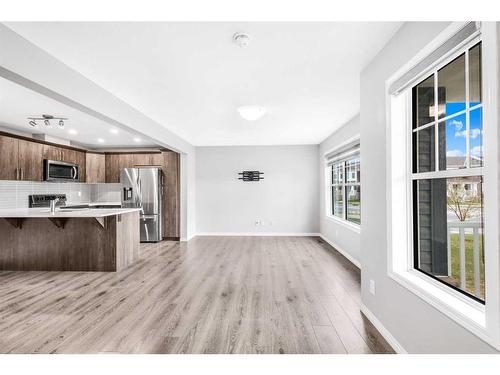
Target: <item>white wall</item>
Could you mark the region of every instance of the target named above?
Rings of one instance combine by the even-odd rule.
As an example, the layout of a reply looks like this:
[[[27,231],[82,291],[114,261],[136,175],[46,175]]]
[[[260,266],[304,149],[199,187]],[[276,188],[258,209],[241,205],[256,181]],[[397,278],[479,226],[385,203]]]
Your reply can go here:
[[[362,301],[384,326],[407,351],[413,353],[481,353],[494,352],[494,349],[388,277],[387,272],[387,235],[386,196],[386,122],[385,81],[444,29],[450,23],[440,22],[411,22],[405,24],[361,74],[361,148],[362,162],[361,166],[363,211],[361,239],[362,277]],[[376,295],[369,294],[369,279],[376,281]]]
[[[359,266],[361,262],[360,233],[348,225],[342,224],[335,220],[327,216],[327,203],[328,199],[325,195],[326,191],[325,170],[325,154],[352,138],[360,135],[360,119],[359,115],[349,121],[323,141],[319,146],[319,198],[319,213],[320,217],[319,222],[320,233],[326,240],[347,257],[355,264]],[[363,186],[360,193],[363,201]],[[363,206],[362,208],[362,221],[363,219]],[[363,181],[363,175],[360,180]]]
[[[318,196],[317,192],[318,174],[317,161],[318,145],[308,145],[306,146],[247,146],[225,147],[196,147],[196,230],[198,234],[203,233],[317,233],[319,228],[318,221]],[[264,180],[257,182],[244,182],[238,179],[238,173],[244,170],[258,170],[264,172]],[[264,226],[254,226],[255,219],[263,221]]]

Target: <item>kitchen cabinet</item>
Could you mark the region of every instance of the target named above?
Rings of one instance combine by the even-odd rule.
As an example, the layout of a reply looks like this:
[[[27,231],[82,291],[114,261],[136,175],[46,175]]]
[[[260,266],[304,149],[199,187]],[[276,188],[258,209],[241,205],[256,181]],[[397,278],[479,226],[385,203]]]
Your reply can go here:
[[[123,158],[121,154],[105,154],[105,181],[108,183],[118,183],[120,178],[120,171],[122,167],[123,163]]]
[[[19,144],[18,151],[18,164],[19,172],[18,179],[26,181],[43,181],[43,162],[41,157],[43,150],[43,145],[39,143],[22,140],[18,140]]]
[[[163,237],[171,239],[175,239],[180,237],[180,154],[172,151],[166,151],[161,153],[162,163],[162,167],[164,174],[164,188],[162,205],[163,215]]]
[[[86,152],[75,149],[65,148],[30,140],[20,137],[5,135],[0,135],[0,180],[43,181],[43,160],[45,159],[75,163],[80,166],[80,182],[85,181],[86,158]]]
[[[61,161],[62,159],[62,155],[61,148],[55,146],[49,145],[44,144],[42,148],[42,162],[43,164],[43,159],[53,160],[57,161]]]
[[[120,180],[120,171],[125,168],[130,168],[144,166],[163,166],[162,153],[158,152],[155,153],[114,153],[106,154],[105,159],[105,168],[106,182],[111,183],[118,183]]]
[[[86,179],[85,179],[87,183],[105,183],[105,155],[103,154],[87,152],[86,155]]]
[[[19,143],[17,139],[1,135],[0,136],[0,180],[14,180],[18,179],[18,149]]]

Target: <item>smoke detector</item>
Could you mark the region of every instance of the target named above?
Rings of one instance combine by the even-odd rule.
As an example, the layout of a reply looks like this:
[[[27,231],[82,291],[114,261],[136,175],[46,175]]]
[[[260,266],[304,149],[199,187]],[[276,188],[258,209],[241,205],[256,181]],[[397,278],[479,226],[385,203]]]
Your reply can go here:
[[[247,47],[250,42],[250,37],[248,34],[239,32],[233,35],[233,40],[238,46],[243,48],[246,47]]]

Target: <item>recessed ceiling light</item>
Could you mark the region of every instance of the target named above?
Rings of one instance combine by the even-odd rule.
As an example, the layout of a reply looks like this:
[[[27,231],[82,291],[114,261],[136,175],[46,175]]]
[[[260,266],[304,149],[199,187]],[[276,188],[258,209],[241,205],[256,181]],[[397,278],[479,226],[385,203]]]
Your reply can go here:
[[[136,143],[141,142],[141,138],[137,137],[135,137],[134,140],[134,142],[138,142]]]
[[[98,138],[97,141],[99,143],[103,143],[106,141],[102,138]]]
[[[68,133],[74,135],[78,134],[78,132],[74,129],[70,129],[69,128]]]
[[[119,133],[118,129],[114,128],[111,128],[110,131],[110,133],[114,134],[118,134]]]
[[[242,118],[248,121],[254,121],[258,120],[264,116],[267,112],[266,108],[261,106],[255,105],[249,105],[245,106],[242,106],[238,108],[237,109],[239,113]]]
[[[250,37],[248,34],[240,32],[237,32],[237,33],[233,35],[233,40],[238,46],[243,48],[247,46],[250,42]]]

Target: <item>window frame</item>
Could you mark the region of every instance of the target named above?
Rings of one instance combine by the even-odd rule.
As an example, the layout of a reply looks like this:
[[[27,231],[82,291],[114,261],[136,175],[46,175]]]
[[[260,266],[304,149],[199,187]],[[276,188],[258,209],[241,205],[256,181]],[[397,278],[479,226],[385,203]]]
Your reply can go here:
[[[481,304],[486,303],[473,294],[445,282],[434,275],[422,269],[419,264],[420,252],[420,244],[418,238],[419,227],[418,210],[417,182],[425,180],[458,178],[463,177],[483,177],[484,156],[482,166],[471,166],[472,156],[470,142],[470,113],[479,109],[483,110],[484,101],[472,106],[470,104],[470,95],[469,52],[473,48],[482,43],[479,35],[463,45],[428,71],[420,79],[416,79],[416,83],[407,88],[407,94],[410,98],[412,104],[407,110],[411,122],[410,127],[412,136],[420,131],[434,126],[434,171],[418,172],[418,158],[415,153],[413,138],[410,143],[412,166],[410,171],[412,183],[411,193],[412,209],[410,213],[412,222],[413,254],[411,265],[416,270],[473,300]],[[413,110],[415,101],[413,89],[433,76],[434,108],[438,108],[439,71],[464,55],[464,82],[465,108],[452,114],[439,118],[439,113],[435,110],[433,120],[421,125],[415,124],[416,118]],[[446,121],[458,118],[465,115],[465,128],[467,136],[465,138],[466,150],[465,169],[441,169],[440,163],[439,136],[439,126],[446,126]],[[482,228],[484,234],[484,224],[481,220]],[[480,144],[483,146],[484,138]]]
[[[361,177],[358,182],[347,182],[347,170],[346,163],[350,160],[358,158],[361,173],[361,157],[359,139],[359,135],[353,139],[349,140],[346,144],[358,143],[357,150],[353,150],[353,153],[343,158],[336,161],[329,165],[328,155],[335,154],[335,150],[339,150],[343,148],[343,145],[342,145],[331,151],[325,154],[325,160],[327,164],[325,173],[326,179],[326,190],[328,199],[324,200],[327,205],[326,210],[327,217],[359,232],[361,225],[361,215],[360,218],[360,224],[347,219],[348,196],[347,187],[354,186],[359,186],[361,191]],[[336,215],[334,211],[334,188],[340,186],[342,187],[343,204],[342,205],[343,211],[341,216]],[[342,174],[343,178],[341,183],[334,183],[334,167],[340,164],[342,165]],[[362,204],[360,198],[360,208]],[[341,150],[338,154],[342,154]]]
[[[499,224],[498,210],[499,178],[498,148],[499,138],[496,126],[498,118],[498,40],[496,23],[481,23],[481,30],[469,38],[426,71],[417,77],[403,90],[394,94],[390,87],[415,66],[457,33],[468,22],[454,22],[441,33],[386,81],[386,119],[387,123],[386,144],[387,172],[386,176],[387,220],[387,273],[390,278],[495,348],[500,349],[500,257],[498,253],[499,239],[494,234],[498,232]],[[484,305],[438,281],[413,268],[412,178],[412,136],[411,98],[411,87],[429,76],[433,69],[439,69],[461,54],[465,45],[471,47],[482,41],[482,94],[483,116],[483,167],[473,168],[474,175],[482,174],[484,201],[488,202],[484,209],[484,251],[486,260],[485,269],[485,277],[487,301]],[[471,171],[466,170],[439,171],[444,177],[466,175]]]

